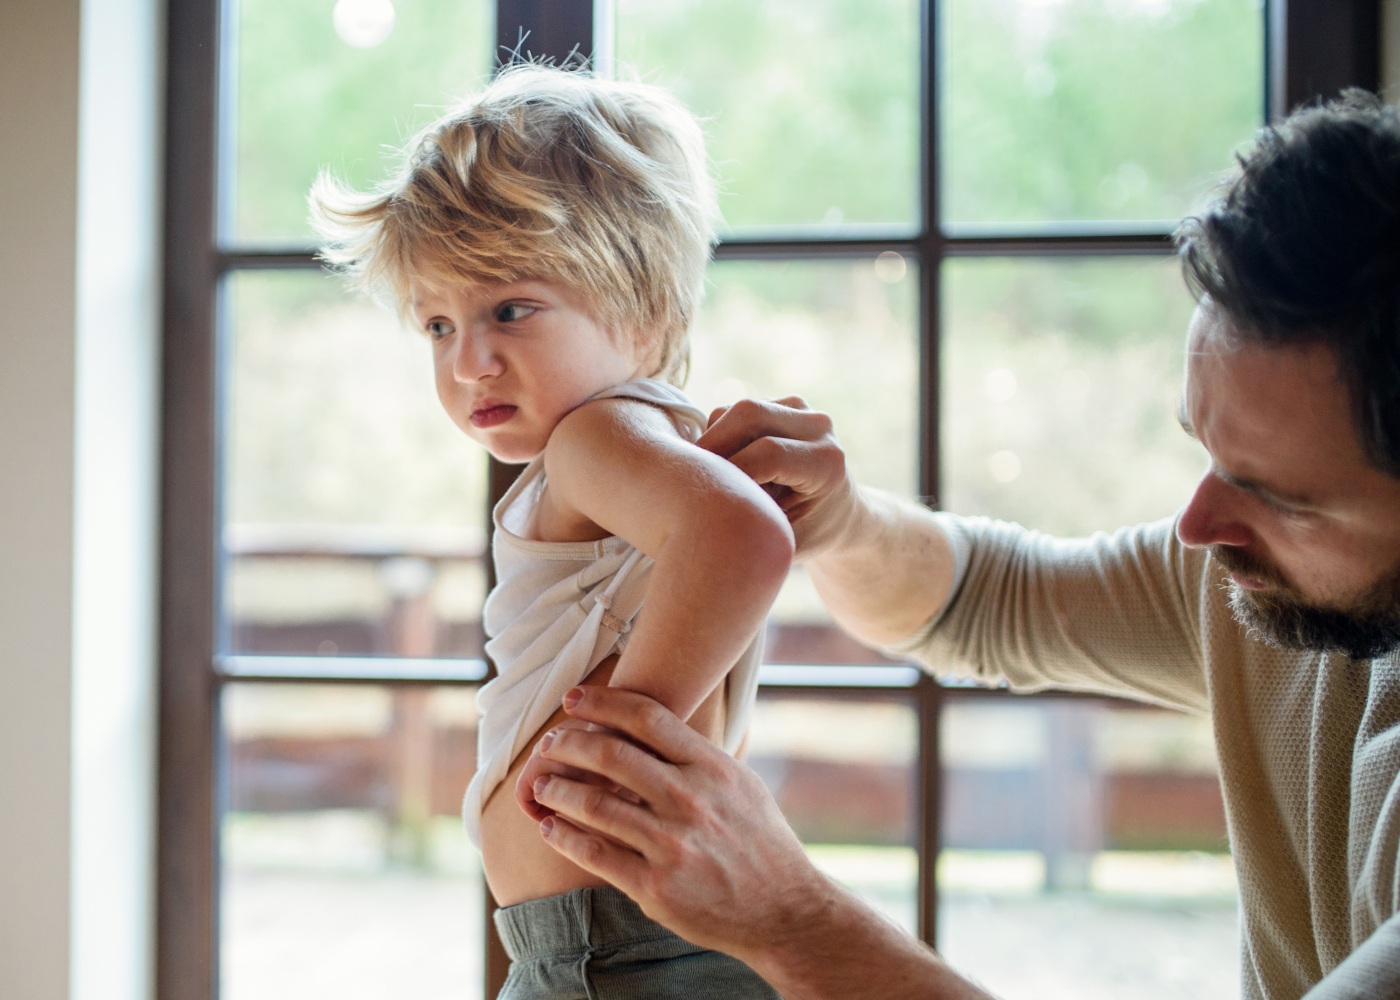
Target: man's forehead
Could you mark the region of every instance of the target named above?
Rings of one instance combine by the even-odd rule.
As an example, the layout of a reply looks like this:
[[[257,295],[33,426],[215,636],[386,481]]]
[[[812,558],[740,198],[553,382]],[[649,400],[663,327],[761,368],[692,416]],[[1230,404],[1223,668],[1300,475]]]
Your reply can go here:
[[[1205,305],[1194,315],[1188,339],[1185,383],[1178,417],[1184,429],[1203,443],[1219,476],[1241,487],[1301,506],[1337,499],[1375,472],[1361,447],[1349,392],[1333,349],[1318,340],[1282,345],[1263,343],[1245,333],[1216,311]]]
[[[1196,307],[1188,327],[1187,340],[1187,355],[1204,352],[1229,353],[1237,351],[1249,343],[1238,327],[1207,298],[1203,298]]]

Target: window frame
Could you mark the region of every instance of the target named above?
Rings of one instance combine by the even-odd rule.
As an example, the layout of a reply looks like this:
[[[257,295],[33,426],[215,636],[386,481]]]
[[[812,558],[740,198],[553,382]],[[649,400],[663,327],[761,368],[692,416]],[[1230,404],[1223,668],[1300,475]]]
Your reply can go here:
[[[161,583],[156,994],[165,1000],[207,1000],[218,996],[219,773],[221,754],[218,701],[224,683],[257,679],[298,683],[294,672],[270,672],[254,658],[220,656],[218,538],[221,457],[218,286],[235,270],[317,268],[310,252],[220,247],[216,220],[220,154],[218,120],[227,87],[215,54],[228,34],[224,0],[171,0],[168,11],[164,253],[161,517]],[[890,249],[920,260],[920,494],[939,496],[939,276],[943,260],[965,256],[1064,257],[1172,253],[1170,233],[1112,230],[986,235],[947,233],[938,225],[937,0],[921,3],[921,215],[918,231],[902,238],[734,240],[721,243],[714,256],[720,261],[866,258]],[[1379,4],[1324,0],[1264,0],[1265,120],[1318,95],[1331,96],[1348,84],[1377,89],[1380,73]],[[934,942],[937,898],[932,862],[939,852],[940,767],[937,730],[946,689],[923,674],[907,690],[920,724],[917,847],[921,856],[918,890],[919,936]],[[499,44],[514,49],[520,32],[505,25],[530,25],[530,50],[562,58],[594,49],[594,0],[497,0]],[[393,684],[480,682],[480,666],[465,662],[457,675],[439,670],[420,678],[347,676],[331,680]],[[488,921],[487,996],[502,980],[506,961]],[[493,498],[503,491],[513,471],[493,462],[489,484]],[[798,683],[797,689],[834,693],[863,687]],[[606,17],[607,0],[596,0],[596,10]]]

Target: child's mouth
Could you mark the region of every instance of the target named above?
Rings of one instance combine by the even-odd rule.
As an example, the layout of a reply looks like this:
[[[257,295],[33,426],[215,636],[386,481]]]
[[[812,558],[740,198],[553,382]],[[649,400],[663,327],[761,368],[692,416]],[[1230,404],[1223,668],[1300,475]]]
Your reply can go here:
[[[511,418],[519,407],[506,404],[497,404],[473,411],[470,418],[472,425],[477,428],[487,428],[496,426]]]

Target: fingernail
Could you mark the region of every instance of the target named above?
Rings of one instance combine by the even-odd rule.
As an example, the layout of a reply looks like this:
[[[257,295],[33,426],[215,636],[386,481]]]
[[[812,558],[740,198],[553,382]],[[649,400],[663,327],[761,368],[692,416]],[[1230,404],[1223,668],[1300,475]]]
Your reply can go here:
[[[553,743],[555,738],[555,731],[549,731],[539,740],[539,748],[541,752],[547,751]]]
[[[542,794],[546,788],[551,777],[547,775],[543,775],[535,780],[532,787],[536,797]]]
[[[578,688],[573,688],[566,692],[562,699],[563,706],[567,709],[575,707],[582,698],[582,691]]]
[[[543,836],[547,837],[552,834],[554,826],[554,821],[553,817],[547,817],[540,821],[540,829]]]

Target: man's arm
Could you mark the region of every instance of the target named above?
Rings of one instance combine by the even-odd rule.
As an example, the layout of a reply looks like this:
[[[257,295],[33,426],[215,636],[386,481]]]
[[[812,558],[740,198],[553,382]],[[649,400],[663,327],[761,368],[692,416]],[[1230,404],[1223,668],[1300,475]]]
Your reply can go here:
[[[988,995],[953,972],[934,954],[814,867],[756,774],[711,745],[652,699],[614,688],[573,689],[564,702],[572,717],[624,734],[578,729],[557,730],[538,751],[559,764],[596,773],[632,793],[624,796],[598,785],[575,782],[559,774],[542,776],[534,787],[537,800],[556,813],[540,825],[546,841],[566,857],[626,892],[647,914],[693,942],[731,954],[750,965],[790,1000],[990,1000]]]
[[[800,398],[768,402],[745,400],[715,412],[699,445],[729,460],[773,495],[788,515],[796,535],[798,551],[824,603],[844,629],[869,643],[882,644],[904,639],[926,622],[945,603],[953,580],[954,560],[949,540],[930,511],[921,506],[857,484],[850,477],[828,415],[808,409]]]
[[[1367,1000],[1371,998],[1400,996],[1400,915],[1396,915],[1380,925],[1375,932],[1307,992],[1302,1000]]]

